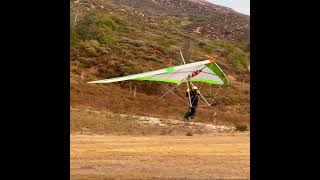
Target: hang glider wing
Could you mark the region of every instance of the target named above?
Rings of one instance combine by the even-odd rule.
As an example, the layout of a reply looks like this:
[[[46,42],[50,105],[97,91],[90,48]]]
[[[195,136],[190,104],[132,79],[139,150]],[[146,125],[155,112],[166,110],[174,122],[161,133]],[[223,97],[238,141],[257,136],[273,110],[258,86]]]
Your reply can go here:
[[[148,72],[131,75],[120,77],[88,82],[89,83],[109,83],[128,80],[134,80],[155,81],[173,83],[179,84],[186,81],[186,79],[189,75],[198,70],[201,70],[201,72],[192,78],[190,82],[202,82],[210,84],[215,84],[226,85],[230,84],[226,76],[217,64],[213,63],[209,60],[202,61],[176,66]]]

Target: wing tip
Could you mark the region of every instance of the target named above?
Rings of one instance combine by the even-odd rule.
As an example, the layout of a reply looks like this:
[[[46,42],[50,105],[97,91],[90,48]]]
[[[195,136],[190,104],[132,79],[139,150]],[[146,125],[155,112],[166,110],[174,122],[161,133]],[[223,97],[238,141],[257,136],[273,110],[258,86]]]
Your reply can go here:
[[[97,81],[88,81],[90,82],[85,82],[91,84],[100,83]]]

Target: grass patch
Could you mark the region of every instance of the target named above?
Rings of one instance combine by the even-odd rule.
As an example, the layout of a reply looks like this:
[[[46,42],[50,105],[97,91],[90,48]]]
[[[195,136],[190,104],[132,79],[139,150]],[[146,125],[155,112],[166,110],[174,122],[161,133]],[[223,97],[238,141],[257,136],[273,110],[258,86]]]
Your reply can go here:
[[[248,128],[246,124],[236,123],[235,125],[236,131],[238,131],[243,132],[248,130]]]

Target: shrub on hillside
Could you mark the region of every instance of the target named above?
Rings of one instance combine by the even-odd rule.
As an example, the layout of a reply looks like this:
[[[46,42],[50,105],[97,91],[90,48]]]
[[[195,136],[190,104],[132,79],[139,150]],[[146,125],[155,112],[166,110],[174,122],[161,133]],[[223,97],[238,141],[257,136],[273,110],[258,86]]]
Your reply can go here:
[[[162,16],[161,20],[161,24],[166,25],[174,26],[178,26],[180,23],[180,19],[178,17],[165,15],[163,16]]]
[[[207,46],[207,44],[206,43],[201,41],[201,42],[198,43],[198,46],[201,48],[203,48]]]
[[[164,37],[160,38],[159,43],[159,45],[166,47],[170,47],[171,44],[173,44],[173,40],[168,36],[162,36]]]
[[[198,15],[196,16],[192,16],[188,19],[191,21],[202,22],[208,21],[209,17],[208,16]]]
[[[81,74],[80,73],[82,69],[87,67],[87,65],[85,59],[86,58],[80,57],[75,60],[71,62],[73,63],[69,64],[71,65],[71,69],[73,73],[77,74]]]
[[[77,42],[78,44],[80,40],[79,36],[74,29],[75,28],[71,28],[70,41],[71,46],[73,46],[77,44]]]
[[[234,48],[229,50],[229,52],[227,56],[227,60],[229,60],[234,66],[238,71],[246,71],[248,66],[248,58],[247,54],[243,52],[240,48],[236,47]]]
[[[116,76],[115,71],[114,73],[114,68],[110,66],[98,66],[98,70],[99,74],[106,78],[111,78]]]
[[[148,56],[146,55],[142,57],[144,58],[144,59],[149,61],[160,62],[161,61],[158,57],[154,56]]]
[[[97,54],[96,48],[95,47],[99,45],[100,45],[98,41],[94,40],[88,40],[90,41],[85,40],[87,41],[81,41],[80,43],[80,47],[81,47],[87,52],[85,53],[89,53],[87,54],[91,56],[96,56]]]
[[[125,43],[133,45],[137,47],[140,47],[145,45],[145,43],[143,41],[130,39],[128,38],[124,38],[118,42],[123,43]]]
[[[143,58],[145,57],[143,56],[147,56],[146,55],[144,52],[140,51],[136,53],[138,57]]]
[[[113,77],[114,76],[114,72],[113,69],[107,68],[106,67],[104,72],[106,76],[106,77],[110,78],[108,77]]]
[[[249,54],[242,49],[243,47],[244,49],[250,46],[248,46],[243,45],[232,42],[231,42],[223,40],[216,40],[214,41],[210,41],[202,42],[198,43],[198,46],[203,49],[208,53],[212,51],[212,47],[214,50],[214,52],[218,49],[226,59],[238,72],[242,72],[247,71],[249,62]]]
[[[189,131],[189,132],[186,133],[186,136],[193,136],[193,133]]]
[[[127,59],[133,59],[134,57],[134,55],[129,51],[125,49],[122,49],[121,52],[122,56],[126,58]]]
[[[126,60],[131,59],[129,60],[134,59],[135,56],[131,53],[130,52],[125,55]]]
[[[197,44],[199,48],[201,48],[204,52],[208,54],[217,53],[216,51],[216,47],[206,43],[207,42],[199,41],[201,42],[197,42],[199,43]]]
[[[86,52],[90,56],[96,56],[99,54],[97,53],[104,54],[108,54],[110,50],[111,49],[102,45],[96,40],[85,40],[78,43],[80,44],[80,48],[81,46]]]
[[[248,128],[246,124],[244,124],[236,123],[235,125],[236,131],[241,131],[242,132],[247,131]]]
[[[148,48],[144,46],[140,46],[142,47],[139,47],[139,50],[143,52],[148,52]]]
[[[149,44],[153,49],[158,51],[164,54],[170,53],[169,52],[168,48],[166,48],[166,47],[154,44]]]
[[[78,38],[82,40],[89,40],[94,39],[104,44],[110,44],[114,43],[115,39],[114,32],[128,32],[129,30],[126,22],[118,17],[114,16],[105,15],[101,15],[96,12],[92,11],[90,11],[81,18],[76,25],[73,26],[72,33],[72,42],[76,42],[76,38]]]
[[[126,67],[120,67],[120,69],[123,75],[128,75],[132,73],[132,69],[130,67],[124,66]]]

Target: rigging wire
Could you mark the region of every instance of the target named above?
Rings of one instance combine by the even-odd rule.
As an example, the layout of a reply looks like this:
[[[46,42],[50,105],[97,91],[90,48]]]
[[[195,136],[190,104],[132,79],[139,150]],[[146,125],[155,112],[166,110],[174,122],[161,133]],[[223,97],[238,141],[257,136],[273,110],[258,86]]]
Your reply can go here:
[[[176,96],[182,101],[185,103],[189,103],[185,101],[186,100],[182,98],[173,92],[172,93],[172,89],[173,89],[179,86],[175,86],[174,88],[170,89],[165,86],[162,84],[158,82],[161,86],[165,87],[168,91],[166,94],[169,92],[170,92]]]

